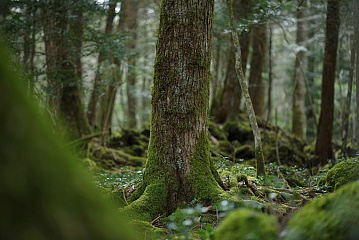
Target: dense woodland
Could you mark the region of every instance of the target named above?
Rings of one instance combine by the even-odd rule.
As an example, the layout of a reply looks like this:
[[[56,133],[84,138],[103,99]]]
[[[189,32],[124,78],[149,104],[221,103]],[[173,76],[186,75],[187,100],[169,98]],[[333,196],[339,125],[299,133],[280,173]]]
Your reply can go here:
[[[1,0],[0,5],[1,56],[0,64],[0,158],[3,163],[0,172],[1,199],[0,239],[97,239],[357,239],[359,235],[359,160],[357,156],[359,149],[359,2],[350,0],[197,0],[104,0],[100,1],[78,0]]]

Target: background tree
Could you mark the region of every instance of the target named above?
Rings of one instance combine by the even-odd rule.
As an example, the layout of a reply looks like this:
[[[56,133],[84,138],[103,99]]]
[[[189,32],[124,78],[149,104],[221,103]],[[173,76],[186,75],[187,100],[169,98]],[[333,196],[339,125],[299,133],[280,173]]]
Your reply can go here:
[[[209,91],[211,52],[211,37],[214,1],[202,0],[194,2],[189,0],[181,1],[163,0],[161,7],[154,70],[154,79],[152,97],[151,133],[146,168],[141,187],[130,197],[134,200],[126,210],[131,215],[138,214],[137,218],[151,220],[162,213],[169,214],[175,210],[181,202],[189,202],[196,198],[205,204],[219,200],[224,192],[219,185],[221,181],[211,161],[209,149],[207,121],[208,117]]]
[[[292,132],[294,135],[303,139],[305,138],[304,130],[305,130],[305,86],[306,76],[305,77],[307,61],[306,51],[307,33],[307,0],[298,0],[297,17],[297,29],[296,44],[298,45],[298,49],[296,55],[294,75],[293,103],[292,126]]]
[[[241,89],[235,69],[235,51],[232,47],[228,47],[227,64],[226,74],[224,82],[223,87],[218,100],[213,102],[211,113],[213,120],[218,123],[223,123],[227,121],[227,120],[236,116],[240,113],[240,109],[241,99],[242,94]],[[252,10],[251,1],[245,0],[239,1],[234,1],[233,5],[234,11],[234,17],[237,21],[239,25],[240,30],[239,39],[241,47],[241,51],[242,67],[244,76],[245,76],[246,68],[249,53],[250,37],[250,25],[246,19],[250,19],[250,15]]]
[[[99,125],[98,123],[96,124],[97,108],[99,97],[103,91],[103,74],[101,69],[106,58],[108,59],[110,54],[108,53],[109,49],[107,48],[108,44],[104,43],[100,50],[97,62],[97,69],[95,74],[95,78],[93,82],[93,88],[89,102],[87,111],[87,115],[90,126],[94,127],[95,125]],[[110,38],[113,30],[113,25],[114,19],[116,15],[116,7],[119,0],[109,0],[107,15],[105,31],[104,35]]]
[[[263,17],[260,22],[252,25],[251,29],[252,33],[252,56],[250,65],[249,86],[249,91],[255,112],[257,116],[264,117],[265,95],[265,88],[262,77],[262,73],[265,67],[267,48],[267,24]],[[257,0],[256,13],[257,13],[261,10],[263,11],[262,7]]]
[[[323,66],[321,106],[315,153],[320,157],[320,164],[322,165],[326,164],[328,159],[333,159],[332,138],[334,111],[334,91],[335,75],[337,55],[338,41],[340,18],[340,5],[339,0],[328,0],[327,5],[326,35],[325,46],[325,52]]]

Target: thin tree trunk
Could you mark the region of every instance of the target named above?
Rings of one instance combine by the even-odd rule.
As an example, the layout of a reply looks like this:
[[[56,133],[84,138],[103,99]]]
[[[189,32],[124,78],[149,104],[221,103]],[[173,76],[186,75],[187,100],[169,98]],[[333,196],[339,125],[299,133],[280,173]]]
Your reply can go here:
[[[293,103],[292,108],[293,113],[292,116],[292,133],[296,136],[300,138],[305,139],[305,133],[304,135],[305,125],[305,83],[306,63],[307,59],[305,46],[308,38],[307,35],[307,0],[298,1],[297,14],[297,32],[296,43],[299,49],[300,47],[304,48],[296,52],[296,57],[294,75]]]
[[[251,125],[254,136],[255,144],[255,154],[257,170],[257,176],[265,176],[265,170],[264,159],[261,141],[261,137],[255,115],[254,110],[246,82],[244,76],[242,69],[240,50],[240,45],[236,29],[234,22],[233,11],[232,7],[231,0],[226,0],[232,33],[233,41],[236,47],[236,60],[235,67],[236,71],[243,93],[245,100],[247,111]]]
[[[334,115],[334,89],[335,77],[336,61],[338,42],[340,19],[340,5],[339,0],[328,0],[327,10],[326,31],[324,62],[323,66],[321,108],[317,137],[315,153],[319,156],[320,165],[325,165],[329,159],[333,159],[332,139],[332,135]]]
[[[135,52],[136,48],[137,32],[138,5],[138,0],[133,0],[125,2],[128,3],[126,9],[126,22],[125,31],[131,34],[131,39],[127,46],[129,51],[128,56],[128,63],[127,84],[127,100],[128,108],[129,128],[135,128],[137,124],[136,115],[137,102],[136,95],[136,56]]]
[[[272,65],[273,61],[272,56],[272,27],[270,24],[269,29],[269,39],[268,58],[268,92],[267,94],[268,98],[267,107],[268,111],[267,114],[266,125],[269,123],[271,115],[272,103],[272,88],[273,76],[272,72],[273,68]]]
[[[359,5],[358,1],[355,1],[354,20],[355,25],[354,28],[354,32],[355,52],[356,59],[355,63],[355,67],[356,91],[356,132],[357,148],[357,152],[359,152]]]
[[[352,93],[352,87],[354,75],[355,55],[355,41],[353,41],[351,50],[350,65],[348,83],[348,90],[347,94],[346,103],[344,106],[343,115],[343,120],[342,141],[342,157],[344,157],[345,158],[347,154],[346,149],[347,151],[346,145],[347,145],[349,125],[349,116],[351,107]]]
[[[88,106],[87,115],[90,126],[93,127],[96,125],[97,105],[99,98],[99,93],[101,93],[101,87],[100,87],[102,79],[102,75],[100,70],[102,64],[106,58],[105,54],[103,50],[100,50],[100,51],[98,59],[98,65],[97,70],[95,76],[93,89],[92,91],[90,100]],[[115,11],[118,0],[110,0],[109,4],[109,8],[106,22],[105,35],[108,36],[112,33],[113,27],[113,21],[116,15],[116,11]]]

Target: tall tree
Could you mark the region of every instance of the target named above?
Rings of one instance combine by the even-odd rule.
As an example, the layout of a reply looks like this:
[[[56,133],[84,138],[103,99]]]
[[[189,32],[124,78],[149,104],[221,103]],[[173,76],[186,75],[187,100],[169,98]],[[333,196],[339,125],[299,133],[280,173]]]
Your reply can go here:
[[[334,111],[334,92],[335,74],[337,54],[340,19],[340,0],[328,0],[327,3],[326,34],[325,41],[325,50],[323,67],[322,84],[321,107],[315,152],[319,157],[320,164],[322,165],[326,164],[328,159],[333,159],[332,138]]]
[[[103,77],[101,71],[101,67],[104,61],[105,61],[108,54],[105,49],[108,49],[104,46],[100,48],[100,50],[97,65],[97,70],[95,76],[93,88],[88,106],[87,113],[87,115],[90,126],[94,127],[95,124],[96,126],[97,106],[98,101],[99,97],[99,94],[101,94],[102,88],[101,88]],[[105,31],[105,36],[109,36],[112,33],[113,29],[113,22],[116,15],[116,6],[119,0],[110,0],[109,2]]]
[[[357,126],[356,130],[357,150],[358,152],[359,150],[359,103],[358,105],[359,97],[359,5],[358,1],[355,1],[354,20],[354,34],[355,52],[356,58],[355,65],[356,93],[356,119],[357,123],[356,126]]]
[[[240,113],[241,95],[241,88],[237,76],[235,68],[235,51],[232,47],[228,47],[228,52],[227,71],[223,87],[219,97],[219,101],[214,101],[212,106],[211,113],[214,122],[222,123],[226,121],[232,117],[237,115]],[[234,17],[242,26],[240,30],[239,39],[241,47],[241,54],[243,74],[245,75],[247,61],[249,53],[250,37],[249,27],[244,19],[248,19],[249,15],[252,10],[251,1],[247,0],[242,0],[238,1],[233,1]]]
[[[141,219],[150,220],[163,213],[168,214],[174,211],[180,203],[189,202],[196,198],[206,205],[223,197],[224,192],[219,183],[223,185],[213,164],[210,157],[207,125],[208,117],[210,70],[212,43],[211,45],[214,0],[201,0],[197,1],[185,0],[181,1],[163,0],[161,5],[154,71],[154,79],[151,102],[152,106],[150,145],[148,149],[148,157],[141,187],[130,197],[134,200],[124,211]]]
[[[252,49],[253,49],[251,62],[250,69],[251,69],[249,77],[249,93],[251,97],[254,109],[257,116],[262,116],[263,118],[264,112],[265,88],[262,77],[262,73],[264,69],[265,65],[265,61],[267,50],[267,24],[265,20],[262,20],[261,22],[252,26],[251,29],[253,35],[252,38]]]
[[[59,2],[49,1],[47,6],[42,6],[42,15],[47,18],[43,23],[45,41],[46,57],[47,61],[48,83],[50,88],[54,88],[52,92],[55,96],[50,96],[50,102],[56,111],[58,107],[62,118],[66,121],[71,137],[78,137],[89,133],[89,127],[82,100],[82,71],[81,58],[82,36],[82,14],[83,6],[81,0],[71,0]]]
[[[298,48],[296,52],[295,68],[294,73],[293,103],[292,108],[293,112],[292,117],[292,132],[294,135],[303,139],[305,138],[304,130],[305,128],[305,91],[305,72],[307,61],[306,50],[305,46],[308,38],[307,23],[307,0],[298,0],[297,15],[297,28],[296,43]]]
[[[138,10],[139,0],[133,0],[129,1],[125,1],[129,4],[126,13],[125,11],[127,22],[124,30],[131,35],[131,40],[128,44],[128,51],[129,49],[128,58],[128,63],[127,86],[127,102],[128,108],[129,128],[133,128],[137,126],[136,115],[136,111],[137,103],[135,94],[136,78],[136,56],[135,52],[136,48],[137,30],[137,26]]]

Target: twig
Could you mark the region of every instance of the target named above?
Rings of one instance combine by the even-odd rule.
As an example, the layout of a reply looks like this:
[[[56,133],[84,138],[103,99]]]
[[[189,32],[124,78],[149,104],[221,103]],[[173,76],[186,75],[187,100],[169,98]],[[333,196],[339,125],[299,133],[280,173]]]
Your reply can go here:
[[[123,190],[122,188],[123,196],[124,200],[128,207],[128,205],[129,205],[126,199],[125,192],[124,188]]]
[[[85,140],[93,138],[99,136],[104,135],[108,133],[108,131],[102,131],[104,132],[95,133],[88,135],[82,137],[74,140],[65,144],[66,147],[82,141]]]
[[[151,221],[151,224],[155,224],[153,223],[155,222],[164,216],[160,215],[158,217]]]

